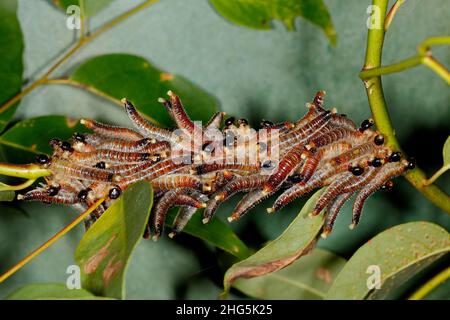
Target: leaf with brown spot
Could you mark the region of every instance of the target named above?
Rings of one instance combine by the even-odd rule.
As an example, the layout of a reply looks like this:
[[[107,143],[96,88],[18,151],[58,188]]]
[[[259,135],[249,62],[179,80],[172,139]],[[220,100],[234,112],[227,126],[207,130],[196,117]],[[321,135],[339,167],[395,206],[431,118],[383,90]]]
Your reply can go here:
[[[239,278],[249,278],[261,276],[277,271],[289,265],[304,255],[310,252],[314,245],[323,225],[323,213],[313,218],[305,218],[306,215],[311,212],[322,190],[318,190],[307,202],[298,215],[281,236],[271,242],[248,258],[237,263],[227,270],[224,279],[224,294],[226,295],[230,288],[233,282]]]
[[[357,250],[340,273],[327,294],[326,299],[384,299],[394,289],[398,287],[420,271],[450,251],[450,234],[442,228],[429,222],[412,222],[393,227],[380,233]],[[379,277],[381,288],[373,288],[376,280],[376,270],[380,270]]]
[[[133,185],[124,192],[121,197],[114,202],[91,228],[84,235],[75,252],[75,259],[81,270],[83,288],[97,295],[121,299],[125,299],[125,275],[127,266],[134,249],[142,237],[149,217],[153,199],[151,184],[143,181]]]
[[[309,254],[296,261],[290,265],[278,271],[262,276],[249,279],[239,279],[232,285],[238,290],[254,298],[274,300],[283,299],[310,300],[323,299],[340,270],[344,267],[346,260],[324,249],[316,248]]]

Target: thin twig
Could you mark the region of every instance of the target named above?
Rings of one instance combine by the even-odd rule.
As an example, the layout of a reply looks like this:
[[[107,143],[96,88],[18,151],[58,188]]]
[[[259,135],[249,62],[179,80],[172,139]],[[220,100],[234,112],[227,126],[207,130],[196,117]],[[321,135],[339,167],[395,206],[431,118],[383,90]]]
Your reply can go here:
[[[66,53],[51,66],[44,75],[17,94],[11,98],[0,107],[0,114],[7,110],[36,88],[48,81],[48,77],[58,68],[64,63],[76,52],[82,47],[121,22],[145,8],[159,1],[160,0],[148,0],[143,3],[115,18],[105,24],[89,35],[84,36],[79,38],[78,42]]]
[[[4,281],[25,265],[35,257],[38,255],[67,233],[75,227],[79,223],[85,218],[101,204],[105,199],[101,198],[91,206],[87,210],[81,214],[69,224],[62,229],[56,234],[46,242],[39,247],[28,255],[18,263],[10,269],[0,276],[0,284]]]

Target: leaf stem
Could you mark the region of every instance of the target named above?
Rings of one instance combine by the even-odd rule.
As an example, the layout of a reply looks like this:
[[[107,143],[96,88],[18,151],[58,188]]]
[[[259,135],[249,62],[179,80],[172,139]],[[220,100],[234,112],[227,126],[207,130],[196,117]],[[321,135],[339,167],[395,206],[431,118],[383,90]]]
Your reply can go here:
[[[47,170],[36,164],[30,164],[20,165],[5,163],[0,163],[0,175],[4,175],[9,176],[21,178],[32,179],[36,179],[42,177],[47,176],[51,174],[51,172]]]
[[[412,68],[421,64],[423,58],[419,56],[416,56],[403,60],[394,64],[382,67],[365,70],[361,71],[359,75],[361,79],[366,79],[378,76],[402,71],[407,69]]]
[[[24,182],[18,185],[9,185],[1,183],[0,184],[0,192],[3,191],[15,191],[22,190],[32,185],[36,180],[37,179],[29,179]]]
[[[422,299],[427,295],[439,285],[444,282],[450,278],[450,267],[448,267],[435,276],[421,287],[409,297],[409,300],[418,300]]]
[[[28,255],[18,263],[10,269],[0,276],[0,284],[4,281],[25,265],[35,257],[38,255],[67,233],[71,230],[101,204],[105,199],[101,198],[91,206],[85,211],[78,216],[69,224],[62,229],[56,234],[51,238],[35,250]]]
[[[143,9],[159,1],[160,0],[148,0],[108,22],[89,35],[84,35],[82,34],[76,44],[50,67],[45,73],[45,74],[27,87],[4,103],[0,108],[0,113],[3,113],[35,89],[48,81],[48,77],[82,47],[110,29]],[[82,26],[84,22],[82,17]]]
[[[393,129],[384,95],[380,74],[378,74],[366,79],[362,79],[365,86],[369,104],[378,129],[385,137],[388,145],[397,150],[401,150],[400,146]],[[406,173],[405,178],[420,192],[429,200],[444,211],[450,213],[450,197],[442,190],[434,185],[425,186],[426,175],[419,167]],[[380,28],[372,28],[368,30],[367,44],[365,61],[363,72],[381,67],[381,60],[385,34],[385,30],[383,26]],[[379,12],[381,21],[379,25],[384,26],[388,2],[388,0],[373,0],[373,5],[379,8]],[[445,37],[439,38],[429,39],[423,42],[421,46],[427,47],[431,44],[443,44],[447,41]]]
[[[450,170],[450,164],[447,164],[439,169],[433,176],[425,181],[424,180],[424,185],[428,185],[432,184],[436,180],[444,173],[448,170]]]
[[[392,7],[386,17],[385,24],[384,22],[384,27],[385,31],[387,31],[391,24],[394,17],[400,7],[405,1],[406,0],[397,0]]]

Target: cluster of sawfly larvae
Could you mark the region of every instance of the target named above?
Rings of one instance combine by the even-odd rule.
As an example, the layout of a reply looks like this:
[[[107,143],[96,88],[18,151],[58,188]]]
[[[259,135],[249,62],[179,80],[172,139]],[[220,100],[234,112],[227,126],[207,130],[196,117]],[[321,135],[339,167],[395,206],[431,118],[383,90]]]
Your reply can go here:
[[[170,237],[182,231],[197,209],[203,208],[203,223],[209,223],[219,205],[238,192],[246,192],[228,219],[230,222],[238,219],[258,204],[275,193],[279,194],[272,206],[266,210],[270,213],[276,212],[297,198],[327,185],[326,189],[319,197],[310,215],[314,216],[325,210],[325,221],[322,236],[326,237],[331,231],[337,216],[346,201],[355,194],[351,228],[358,224],[364,203],[371,194],[378,190],[392,187],[391,179],[414,167],[414,163],[402,158],[401,154],[384,145],[384,136],[372,129],[373,119],[365,120],[359,127],[344,115],[338,114],[335,109],[327,110],[323,107],[324,91],[318,92],[312,102],[307,104],[308,113],[296,122],[286,122],[275,124],[266,120],[261,121],[261,129],[255,132],[244,118],[237,121],[232,117],[224,120],[224,112],[217,112],[206,125],[190,120],[178,96],[168,91],[169,100],[159,98],[176,124],[177,130],[163,129],[150,123],[142,117],[127,99],[122,100],[126,111],[134,126],[135,130],[102,124],[95,121],[82,119],[81,123],[93,132],[86,134],[75,133],[69,141],[54,139],[49,142],[54,150],[53,156],[37,155],[37,162],[52,173],[44,179],[46,184],[19,196],[18,199],[72,205],[82,212],[101,198],[107,199],[84,221],[88,229],[127,187],[138,181],[149,181],[153,186],[155,200],[145,237],[152,236],[155,241],[162,235],[168,209],[177,206],[181,207],[174,221]]]

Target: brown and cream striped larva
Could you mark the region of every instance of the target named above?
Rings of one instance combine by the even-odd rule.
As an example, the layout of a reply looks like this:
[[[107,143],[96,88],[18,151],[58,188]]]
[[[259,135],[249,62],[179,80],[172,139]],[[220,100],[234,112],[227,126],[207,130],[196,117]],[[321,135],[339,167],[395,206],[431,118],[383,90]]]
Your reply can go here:
[[[76,133],[70,141],[51,140],[50,144],[54,149],[53,156],[39,155],[36,161],[53,174],[45,178],[46,184],[19,196],[20,200],[51,202],[74,206],[80,210],[84,210],[100,198],[107,197],[107,201],[94,211],[85,223],[87,229],[126,188],[137,181],[146,180],[153,185],[155,192],[155,202],[146,234],[156,240],[162,234],[167,211],[174,206],[182,207],[175,219],[171,237],[181,232],[196,210],[203,208],[203,222],[208,223],[221,203],[239,192],[247,192],[229,217],[229,221],[237,220],[260,202],[276,193],[280,193],[271,207],[266,210],[270,213],[277,211],[295,199],[318,188],[327,187],[318,200],[311,217],[326,209],[324,230],[322,236],[326,237],[331,231],[340,210],[348,199],[355,195],[351,228],[358,224],[365,201],[376,190],[391,187],[391,179],[414,167],[414,163],[384,144],[384,137],[372,128],[374,120],[364,120],[359,128],[349,119],[334,110],[325,110],[323,106],[324,92],[320,90],[311,103],[307,103],[308,113],[296,122],[284,122],[276,124],[263,120],[258,131],[251,128],[245,119],[227,118],[222,128],[224,113],[218,111],[206,125],[191,120],[182,105],[180,98],[172,92],[168,93],[169,99],[159,99],[175,122],[177,130],[160,128],[147,122],[137,111],[130,101],[123,99],[125,109],[135,128],[131,129],[102,124],[92,120],[82,119],[81,123],[94,132],[89,134]]]

